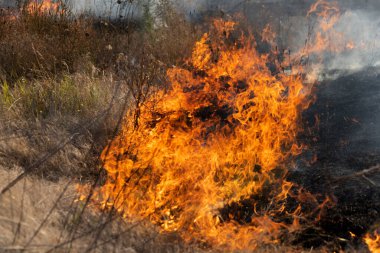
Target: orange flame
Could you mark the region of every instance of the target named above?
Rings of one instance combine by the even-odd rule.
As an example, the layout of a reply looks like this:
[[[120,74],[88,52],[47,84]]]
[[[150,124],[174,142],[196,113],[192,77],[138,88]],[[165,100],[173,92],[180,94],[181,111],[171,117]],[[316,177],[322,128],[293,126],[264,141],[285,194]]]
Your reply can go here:
[[[60,9],[60,5],[59,2],[54,2],[51,0],[44,0],[40,1],[36,0],[33,0],[28,4],[26,8],[27,12],[32,13],[36,13],[40,14],[47,13],[58,13]]]
[[[326,53],[332,53],[335,55],[357,48],[355,44],[352,40],[348,40],[345,34],[336,29],[341,17],[342,16],[337,2],[335,1],[319,0],[314,4],[313,4],[307,14],[307,16],[312,25],[310,26],[311,30],[306,41],[305,47],[294,54],[291,58],[290,62],[298,62],[312,57],[314,59],[307,68],[303,64],[299,64],[294,72],[307,74],[306,81],[311,83],[318,81],[319,77],[319,73]]]
[[[371,253],[380,253],[380,235],[377,230],[372,234],[368,233],[364,238],[365,243],[367,244],[368,248],[369,249]]]
[[[346,48],[349,50],[351,50],[355,48],[356,47],[354,42],[353,41],[349,41],[348,43],[347,41]]]
[[[310,9],[307,15],[309,17],[316,15],[318,16],[316,31],[317,31],[312,40],[308,45],[307,49],[307,53],[311,54],[316,53],[322,53],[327,51],[334,52],[338,52],[344,50],[338,42],[343,39],[343,35],[335,31],[334,27],[339,20],[341,15],[337,2],[329,2],[325,0],[318,0]]]
[[[236,39],[235,29],[238,25],[230,21],[215,20],[213,31],[204,34],[195,46],[187,68],[173,67],[166,72],[172,88],[167,92],[158,90],[140,107],[127,113],[120,133],[104,150],[101,156],[107,175],[107,181],[95,194],[93,198],[104,209],[115,209],[127,219],[145,218],[158,225],[165,231],[178,231],[185,240],[197,239],[212,245],[233,249],[254,249],[263,244],[279,244],[284,233],[296,231],[301,228],[302,204],[291,210],[286,209],[287,198],[292,197],[293,184],[285,179],[290,158],[299,155],[303,149],[295,140],[301,129],[300,116],[313,100],[311,83],[305,83],[301,70],[298,75],[287,75],[280,71],[271,71],[268,66],[270,56],[257,52],[255,38],[251,35],[243,35]],[[316,45],[309,44],[307,50],[315,54],[327,50],[328,38],[322,33],[331,31],[339,16],[339,8],[320,0],[313,6],[308,15],[315,13],[322,16],[321,31],[315,38]],[[310,202],[316,204],[312,212],[316,219],[320,219],[322,209],[331,206],[334,201],[329,198],[319,204],[317,198],[301,189],[295,198],[301,203]],[[250,200],[247,205],[249,216],[244,225],[239,224],[239,214],[231,213],[223,214],[223,210],[235,205],[239,206],[242,200]],[[276,35],[268,25],[262,33],[262,40],[272,45]],[[255,200],[255,196],[261,196],[265,201]],[[278,216],[287,217],[286,222],[281,221]],[[280,63],[275,62],[277,69],[281,69]],[[299,53],[297,59],[304,54]]]
[[[126,117],[121,133],[104,151],[101,157],[108,174],[107,182],[98,193],[98,198],[102,203],[103,208],[113,207],[126,217],[144,217],[161,226],[164,231],[179,231],[185,239],[196,238],[214,245],[253,249],[263,243],[280,243],[279,236],[284,230],[293,231],[298,228],[299,208],[291,215],[285,209],[286,200],[293,185],[284,179],[286,162],[289,157],[299,154],[302,149],[295,141],[299,128],[300,113],[309,105],[310,86],[304,85],[300,76],[290,76],[280,73],[275,75],[267,68],[267,57],[258,53],[252,36],[244,36],[234,41],[230,36],[235,23],[215,21],[215,32],[205,34],[195,46],[188,69],[176,68],[169,69],[167,74],[173,87],[167,94],[159,91],[139,109],[139,121],[135,121],[134,112],[130,111]],[[231,216],[223,217],[219,212],[224,207],[265,191],[270,189],[268,208],[259,208],[260,203],[251,202],[253,213],[247,226],[239,226]],[[272,219],[277,214],[293,216],[293,222],[283,223]]]

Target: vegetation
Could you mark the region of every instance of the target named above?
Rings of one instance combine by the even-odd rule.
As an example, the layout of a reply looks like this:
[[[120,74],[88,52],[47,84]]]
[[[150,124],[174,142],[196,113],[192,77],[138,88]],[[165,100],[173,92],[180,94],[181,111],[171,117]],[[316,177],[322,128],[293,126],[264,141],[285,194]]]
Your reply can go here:
[[[0,238],[0,251],[14,250],[26,252],[57,251],[85,252],[86,250],[132,252],[149,248],[164,249],[174,247],[167,244],[158,246],[156,239],[157,233],[140,228],[131,230],[131,224],[126,224],[112,216],[92,213],[90,209],[77,204],[75,184],[84,180],[94,183],[103,174],[99,170],[98,155],[118,129],[118,125],[126,110],[140,105],[146,95],[154,88],[166,88],[166,67],[183,64],[186,57],[190,55],[191,46],[199,33],[195,27],[175,11],[170,2],[162,0],[155,9],[145,4],[143,19],[135,20],[125,18],[115,20],[96,18],[89,15],[75,16],[68,12],[30,12],[25,10],[15,13],[2,12],[0,18],[0,178],[3,191],[0,195],[0,226],[3,232]],[[126,228],[129,232],[125,240]]]
[[[104,167],[99,157],[110,141],[115,145],[115,137],[120,131],[120,124],[126,115],[132,116],[141,115],[140,107],[156,89],[167,90],[170,84],[167,79],[167,70],[175,65],[193,70],[187,59],[192,55],[193,46],[203,35],[203,27],[189,20],[173,6],[174,0],[145,0],[140,3],[141,16],[135,20],[128,15],[115,18],[95,17],[89,14],[75,15],[65,8],[52,11],[28,10],[25,5],[30,1],[17,1],[21,5],[19,11],[13,12],[0,10],[0,252],[210,252],[214,250],[206,242],[194,241],[184,243],[176,231],[160,235],[155,226],[145,221],[123,219],[114,206],[108,207],[106,212],[99,212],[92,207],[93,188],[105,184],[106,179]],[[253,28],[243,19],[239,25],[247,35],[251,32],[259,39],[271,11],[264,9],[248,15],[258,21]],[[282,53],[286,53],[284,44],[290,44],[299,37],[291,37],[292,24],[299,21],[288,18],[283,25],[290,29],[277,31],[280,35],[278,53],[273,61],[281,61]],[[294,241],[294,245],[287,246],[273,244],[260,246],[257,252],[305,252],[300,242]],[[259,53],[269,53],[273,48],[270,40],[255,41]],[[313,228],[304,230],[305,240],[313,243],[313,234],[323,235],[321,239],[330,236]],[[229,18],[229,14],[219,11],[207,12],[197,20],[206,21],[211,15]],[[328,242],[341,243],[349,243],[345,238],[331,237]],[[121,0],[118,4],[135,4],[137,0]],[[223,32],[227,44],[233,43],[235,34],[230,38]],[[316,171],[308,177],[299,176],[300,180],[315,179]],[[306,252],[328,251],[322,247],[316,250],[311,247]],[[261,175],[261,166],[255,164],[253,170]],[[230,219],[229,206],[225,206],[225,218]],[[194,75],[202,77],[205,71],[197,71]],[[223,77],[216,82],[224,82],[229,76]],[[338,225],[352,218],[348,215]],[[218,54],[220,48],[215,47],[213,53]],[[360,241],[355,234],[351,241]],[[274,71],[278,71],[272,66],[265,66]],[[90,194],[80,196],[81,191]],[[83,189],[83,184],[92,187]],[[164,204],[170,207],[171,201]],[[137,183],[142,178],[136,177]]]

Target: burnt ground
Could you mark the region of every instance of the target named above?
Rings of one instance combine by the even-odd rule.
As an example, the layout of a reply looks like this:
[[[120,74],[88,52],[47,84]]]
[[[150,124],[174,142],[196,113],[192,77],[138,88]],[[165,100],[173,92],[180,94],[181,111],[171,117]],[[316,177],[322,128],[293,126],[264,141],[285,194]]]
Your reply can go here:
[[[358,238],[362,237],[372,226],[380,221],[380,170],[375,167],[380,164],[380,73],[379,69],[370,68],[359,72],[342,76],[336,79],[322,82],[317,89],[317,100],[304,115],[304,119],[310,131],[304,137],[310,149],[300,161],[296,170],[290,173],[291,179],[315,194],[330,196],[336,201],[336,205],[326,210],[318,224],[323,232],[319,234],[310,240],[310,236],[304,235],[305,246],[317,246],[322,243],[321,234],[324,234],[323,241],[333,241],[345,249],[358,249],[362,243]],[[316,115],[318,115],[319,121],[318,127],[315,127],[316,123]],[[367,169],[371,169],[366,173],[362,172]],[[357,236],[350,235],[351,232]]]
[[[302,231],[290,236],[285,236],[292,244],[310,249],[322,247],[337,251],[344,250],[349,252],[366,251],[362,238],[371,228],[380,222],[380,73],[380,69],[370,68],[356,73],[328,73],[332,75],[340,75],[340,78],[326,80],[316,86],[316,99],[312,106],[304,113],[303,118],[305,132],[299,136],[300,141],[307,145],[308,149],[298,159],[295,169],[291,170],[287,178],[296,184],[295,189],[305,189],[315,197],[320,203],[328,197],[333,202],[323,208],[320,213],[311,215],[306,218],[305,227]],[[231,204],[219,210],[222,218],[227,221],[232,219],[240,224],[249,224],[255,214],[251,208],[256,202],[256,211],[265,210],[270,204],[272,188],[270,187],[260,194]],[[301,203],[304,213],[313,213],[316,209],[316,203]],[[293,211],[298,205],[298,201],[290,197],[287,201],[287,211]],[[290,217],[279,215],[272,218],[286,223]],[[215,113],[206,114],[202,111],[203,115],[209,117]]]
[[[300,141],[307,145],[308,149],[298,160],[296,168],[290,171],[288,179],[297,184],[297,189],[303,188],[314,195],[320,203],[327,197],[334,202],[322,209],[320,219],[316,219],[317,214],[307,218],[310,222],[302,232],[289,237],[292,244],[309,248],[325,247],[337,251],[342,250],[355,251],[366,248],[361,239],[380,219],[380,69],[369,68],[360,72],[352,73],[332,72],[325,76],[341,76],[335,79],[327,79],[316,86],[316,99],[312,106],[304,113],[303,118],[305,132],[299,136]],[[259,212],[266,209],[270,204],[272,190],[270,186],[259,195],[255,195],[224,207],[219,211],[222,218],[227,221],[232,219],[240,224],[249,224],[253,215],[252,205],[259,203],[256,207]],[[203,107],[198,116],[205,119],[219,115],[218,110],[224,110],[226,114],[231,113],[227,108],[219,108]],[[289,197],[287,207],[288,211],[294,211],[299,202]],[[305,213],[309,213],[316,209],[315,204],[302,203]],[[287,223],[289,217],[279,215],[271,218]]]

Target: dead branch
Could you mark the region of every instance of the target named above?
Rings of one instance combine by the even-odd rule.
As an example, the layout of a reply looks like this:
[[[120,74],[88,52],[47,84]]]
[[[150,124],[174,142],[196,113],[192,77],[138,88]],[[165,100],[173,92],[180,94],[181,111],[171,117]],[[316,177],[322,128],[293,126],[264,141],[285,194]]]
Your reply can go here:
[[[366,180],[372,184],[372,185],[377,186],[377,185],[374,181],[370,180],[367,176],[370,174],[377,173],[375,172],[380,172],[380,164],[378,164],[376,165],[371,167],[355,173],[334,178],[334,182],[342,181],[343,180],[356,178],[360,177]]]

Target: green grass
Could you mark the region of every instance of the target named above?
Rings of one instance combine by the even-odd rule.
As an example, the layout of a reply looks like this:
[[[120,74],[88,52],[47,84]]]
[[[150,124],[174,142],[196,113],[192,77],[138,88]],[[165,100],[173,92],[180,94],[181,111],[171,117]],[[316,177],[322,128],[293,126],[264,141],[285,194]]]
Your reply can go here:
[[[22,115],[26,118],[43,118],[54,115],[63,115],[82,116],[102,107],[110,96],[110,87],[100,81],[99,79],[91,78],[81,75],[65,75],[57,80],[53,79],[49,79],[29,81],[24,78],[20,79],[13,84],[11,89],[9,84],[5,81],[1,84],[1,93],[0,102],[4,109]]]

